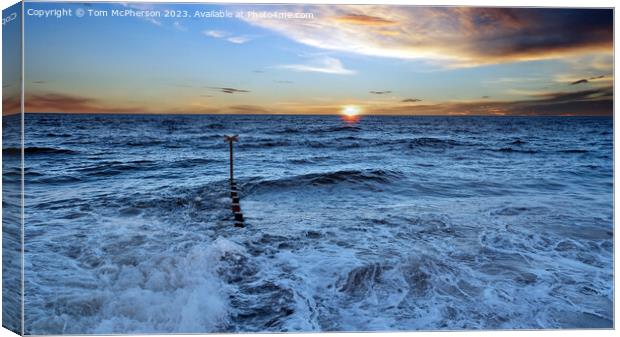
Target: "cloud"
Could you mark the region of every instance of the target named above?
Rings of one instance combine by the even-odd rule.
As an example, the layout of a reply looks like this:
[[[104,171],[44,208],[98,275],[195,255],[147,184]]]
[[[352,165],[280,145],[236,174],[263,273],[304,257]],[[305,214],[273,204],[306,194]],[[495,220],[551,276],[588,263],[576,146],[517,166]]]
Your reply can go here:
[[[313,61],[311,64],[296,64],[276,66],[279,68],[286,69],[299,72],[315,72],[331,74],[348,75],[357,73],[354,70],[347,69],[343,66],[341,61],[335,58],[326,56]]]
[[[229,42],[231,43],[238,44],[243,44],[250,41],[250,37],[246,36],[236,36],[230,32],[218,30],[206,30],[208,31],[203,31],[203,34],[209,37],[215,38],[218,39],[224,39]]]
[[[413,98],[406,98],[408,99],[404,99],[400,102],[407,103],[413,103],[422,101],[421,99]]]
[[[559,92],[543,93],[532,95],[531,96],[535,98],[540,99],[543,101],[561,102],[574,101],[580,101],[597,99],[604,98],[613,98],[613,88],[609,87],[604,88],[600,88],[587,90],[568,92]]]
[[[247,42],[251,40],[247,37],[243,36],[235,36],[233,37],[227,38],[226,40],[232,43],[238,44],[242,44]]]
[[[274,80],[275,83],[286,84],[291,84],[295,83],[293,81],[285,80]]]
[[[378,95],[389,94],[393,92],[391,91],[369,91],[369,93]]]
[[[204,35],[215,38],[221,38],[225,37],[229,35],[228,33],[224,31],[214,30],[209,30],[203,32]]]
[[[491,101],[487,100],[468,102],[448,102],[433,104],[381,107],[368,112],[372,114],[388,115],[392,114],[423,115],[539,115],[600,115],[613,116],[613,87],[606,87],[597,89],[568,92],[549,92],[530,95],[531,99],[512,101]]]
[[[75,113],[147,113],[150,111],[147,108],[139,106],[129,106],[115,105],[101,101],[97,99],[75,95],[50,92],[31,94],[25,98],[25,112],[52,112]]]
[[[397,22],[383,18],[369,15],[359,14],[351,14],[347,15],[343,15],[335,17],[335,21],[343,23],[360,25],[377,26],[395,25]]]
[[[588,79],[581,79],[570,83],[570,85],[572,85],[583,84],[588,83]]]
[[[378,5],[338,6],[303,6],[304,11],[317,13],[322,20],[281,20],[246,17],[247,22],[276,32],[302,44],[323,49],[383,57],[406,59],[430,59],[454,67],[560,58],[571,55],[612,54],[613,38],[613,11],[609,9],[513,8],[385,6]]]
[[[47,82],[48,81],[40,80],[35,80],[37,81],[32,81],[33,84],[46,84]]]
[[[600,75],[598,76],[590,77],[589,80],[593,80],[605,78],[605,75]]]
[[[245,90],[241,89],[226,87],[208,87],[208,88],[217,90],[221,92],[229,94],[240,93],[246,93],[250,92],[249,90]]]

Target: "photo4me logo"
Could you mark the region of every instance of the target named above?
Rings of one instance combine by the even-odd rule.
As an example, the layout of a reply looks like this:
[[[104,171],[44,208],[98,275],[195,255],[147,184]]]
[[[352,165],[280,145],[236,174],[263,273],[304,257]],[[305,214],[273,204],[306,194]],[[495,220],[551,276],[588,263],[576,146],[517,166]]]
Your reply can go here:
[[[9,23],[13,21],[17,18],[17,14],[15,11],[7,16],[2,18],[2,26],[4,26]]]

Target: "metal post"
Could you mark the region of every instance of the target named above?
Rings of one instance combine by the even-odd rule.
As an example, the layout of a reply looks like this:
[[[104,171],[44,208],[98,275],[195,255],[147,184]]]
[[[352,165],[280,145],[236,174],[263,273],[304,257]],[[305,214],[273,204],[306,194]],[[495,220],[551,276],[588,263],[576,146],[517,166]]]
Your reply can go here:
[[[229,142],[229,146],[230,166],[230,182],[231,188],[234,184],[234,168],[233,163],[234,159],[233,158],[233,142],[237,141],[238,139],[238,135],[233,135],[231,136],[225,136],[225,140]]]
[[[234,167],[233,148],[233,141],[229,141],[230,162],[230,183],[232,187],[234,180]]]
[[[236,185],[234,181],[234,170],[233,147],[233,142],[238,141],[238,135],[234,135],[230,136],[225,136],[225,140],[229,142],[230,169],[230,189],[231,205],[231,209],[233,213],[235,222],[234,225],[236,227],[244,227],[244,219],[241,210],[240,206],[238,193]]]

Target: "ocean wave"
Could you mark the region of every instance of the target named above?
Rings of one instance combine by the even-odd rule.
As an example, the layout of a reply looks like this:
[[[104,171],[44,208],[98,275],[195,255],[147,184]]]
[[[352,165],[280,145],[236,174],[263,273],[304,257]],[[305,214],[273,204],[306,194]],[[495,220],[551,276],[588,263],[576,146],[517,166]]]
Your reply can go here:
[[[310,186],[333,185],[341,183],[356,184],[364,185],[377,183],[382,184],[388,184],[404,177],[401,172],[395,171],[376,169],[369,169],[367,170],[347,170],[318,173],[313,173],[289,177],[273,180],[261,180],[257,182],[249,182],[245,188],[248,192],[256,192],[264,189],[285,188],[300,186]]]
[[[76,151],[67,149],[47,147],[24,147],[24,154],[64,154],[74,154],[78,152]],[[16,155],[21,154],[21,148],[16,148],[10,147],[12,148],[3,148],[3,155]]]
[[[136,253],[126,249],[124,245],[136,245],[136,242],[110,242],[102,248],[104,252],[113,250],[112,259],[88,249],[77,252],[75,258],[94,267],[93,278],[76,280],[64,284],[73,291],[64,291],[50,298],[41,298],[48,310],[46,314],[32,315],[28,327],[31,334],[46,333],[60,334],[83,333],[108,334],[113,333],[188,332],[222,331],[228,323],[231,310],[229,300],[230,288],[222,276],[223,271],[233,267],[227,265],[227,261],[235,261],[245,254],[244,247],[221,237],[209,243],[195,245],[182,255],[172,250],[146,258],[130,255]],[[97,287],[97,292],[81,293],[93,285]],[[132,260],[131,264],[123,263],[123,257]],[[93,264],[92,259],[98,260]]]
[[[328,156],[311,156],[313,157],[293,158],[289,159],[288,161],[295,164],[314,164],[316,163],[325,161],[330,159],[332,157]]]
[[[275,139],[273,140],[266,140],[254,142],[245,142],[241,144],[238,145],[239,150],[240,149],[266,148],[279,147],[283,147],[291,145],[291,142],[286,140]]]
[[[49,133],[45,135],[48,137],[66,138],[72,137],[72,135],[70,134],[62,133],[58,134],[54,133]]]
[[[348,273],[346,278],[341,285],[339,291],[344,292],[350,295],[361,295],[366,293],[374,284],[379,283],[382,274],[386,267],[385,267],[378,263],[369,264],[354,268]]]
[[[465,145],[465,143],[450,139],[445,139],[430,137],[419,137],[421,138],[416,138],[409,140],[404,140],[408,143],[408,147],[413,149],[416,148],[431,148],[444,149],[452,147]]]
[[[305,130],[293,127],[286,127],[284,128],[279,130],[275,130],[269,133],[276,134],[291,134],[304,133],[308,131],[306,130]]]
[[[26,183],[30,183],[47,184],[53,185],[70,184],[81,182],[84,180],[80,178],[72,175],[68,175],[50,175],[29,177],[27,174],[25,177]]]
[[[78,172],[89,176],[106,177],[120,174],[135,170],[141,171],[153,166],[157,165],[157,162],[149,160],[136,160],[134,161],[123,162],[119,161],[102,161],[96,165],[82,168],[78,169]]]
[[[203,158],[184,158],[176,161],[169,166],[169,167],[178,168],[193,168],[193,167],[205,165],[217,162],[222,162],[222,160],[211,159]]]
[[[498,149],[495,149],[491,150],[495,152],[508,153],[512,153],[531,154],[535,154],[539,152],[540,151],[528,149],[517,149],[510,147],[503,147]]]
[[[206,127],[210,129],[223,129],[226,127],[223,124],[219,123],[210,123],[212,124],[208,124]]]
[[[147,147],[159,145],[164,143],[163,141],[156,139],[144,139],[140,140],[132,140],[125,143],[124,145],[134,147]]]
[[[362,131],[362,128],[358,126],[352,125],[332,125],[334,126],[322,127],[318,127],[307,129],[307,132],[310,134],[336,133],[339,132],[357,132]]]
[[[590,151],[583,149],[568,149],[566,150],[561,150],[558,152],[565,153],[571,153],[580,154],[587,153]]]

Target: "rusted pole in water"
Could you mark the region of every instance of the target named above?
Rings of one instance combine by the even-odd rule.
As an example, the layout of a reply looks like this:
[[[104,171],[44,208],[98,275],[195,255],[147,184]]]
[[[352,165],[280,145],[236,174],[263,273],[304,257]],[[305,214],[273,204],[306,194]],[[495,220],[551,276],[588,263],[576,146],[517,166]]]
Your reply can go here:
[[[229,143],[229,147],[230,167],[230,182],[231,188],[234,184],[234,169],[233,148],[233,143],[238,140],[238,135],[235,135],[231,136],[225,136],[225,140]]]
[[[233,213],[235,222],[234,225],[236,227],[244,227],[244,220],[242,212],[241,214],[240,202],[238,194],[237,187],[234,181],[234,170],[233,147],[233,143],[238,140],[238,135],[233,135],[231,136],[225,136],[225,140],[229,143],[230,169],[230,191],[231,205],[231,209]]]

